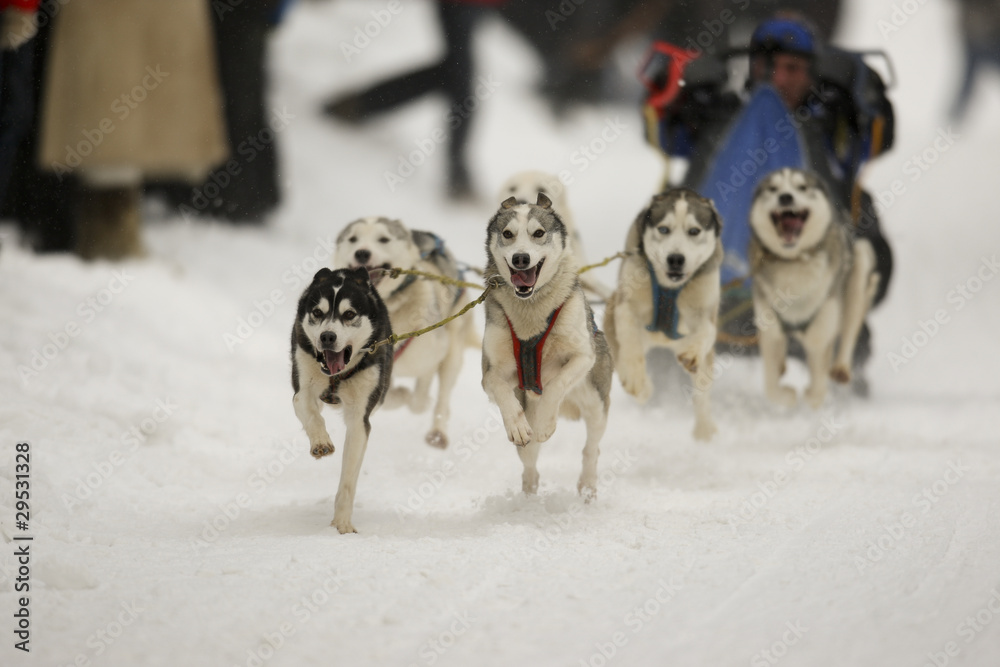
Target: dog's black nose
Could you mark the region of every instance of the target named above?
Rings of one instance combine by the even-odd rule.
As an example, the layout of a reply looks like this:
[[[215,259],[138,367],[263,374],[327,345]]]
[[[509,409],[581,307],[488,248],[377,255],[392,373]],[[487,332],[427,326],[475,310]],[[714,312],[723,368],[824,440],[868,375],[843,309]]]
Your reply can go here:
[[[333,348],[336,341],[336,334],[332,332],[327,331],[320,334],[320,341],[321,345],[325,348]]]
[[[682,270],[685,263],[685,256],[678,253],[673,253],[667,256],[667,262],[668,270],[673,272]]]
[[[779,205],[784,206],[790,206],[794,203],[794,199],[792,195],[788,193],[782,193],[779,197]]]
[[[512,258],[513,267],[518,270],[524,270],[528,268],[530,264],[530,256],[526,253],[515,253]]]
[[[371,251],[363,249],[359,249],[354,254],[356,261],[360,264],[366,264],[371,257]]]

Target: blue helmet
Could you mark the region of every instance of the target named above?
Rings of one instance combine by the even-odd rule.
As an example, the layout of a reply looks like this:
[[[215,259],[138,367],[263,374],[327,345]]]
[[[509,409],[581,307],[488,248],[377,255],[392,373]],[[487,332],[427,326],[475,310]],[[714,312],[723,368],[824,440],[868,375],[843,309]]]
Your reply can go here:
[[[754,31],[750,40],[749,51],[751,55],[770,55],[776,53],[789,53],[812,58],[816,56],[818,51],[815,37],[811,28],[804,22],[788,18],[773,18],[761,22]]]

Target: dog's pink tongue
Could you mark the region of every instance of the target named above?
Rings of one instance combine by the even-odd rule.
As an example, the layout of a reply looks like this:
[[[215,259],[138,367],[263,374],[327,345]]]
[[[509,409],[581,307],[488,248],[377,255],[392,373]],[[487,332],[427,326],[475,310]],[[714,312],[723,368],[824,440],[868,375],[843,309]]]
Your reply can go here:
[[[330,372],[332,376],[342,372],[346,365],[344,361],[344,351],[337,353],[330,350],[324,350],[324,356],[327,368]]]
[[[517,287],[533,287],[537,279],[537,266],[525,271],[513,271],[511,274],[511,283]]]
[[[780,218],[780,229],[782,237],[787,241],[793,241],[801,234],[805,221],[803,216],[790,213],[783,213]]]

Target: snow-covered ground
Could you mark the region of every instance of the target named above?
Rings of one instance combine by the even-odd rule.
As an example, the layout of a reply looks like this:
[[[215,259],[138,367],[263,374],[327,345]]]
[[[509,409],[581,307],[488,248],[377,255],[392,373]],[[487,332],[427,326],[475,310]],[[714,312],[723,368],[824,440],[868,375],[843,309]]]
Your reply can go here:
[[[354,511],[358,535],[340,536],[330,526],[341,455],[315,462],[291,406],[287,341],[297,296],[343,224],[361,215],[386,214],[444,235],[461,259],[479,265],[488,206],[454,206],[440,200],[444,167],[441,148],[391,193],[383,176],[443,124],[444,103],[429,99],[360,131],[334,126],[315,113],[324,96],[430,57],[437,46],[430,5],[413,1],[349,64],[339,48],[381,3],[343,2],[298,4],[273,40],[274,107],[292,116],[279,135],[288,200],[267,229],[248,229],[174,219],[148,225],[149,259],[116,265],[27,253],[7,226],[0,261],[0,535],[0,665],[592,665],[1000,665],[1000,326],[996,176],[1000,169],[1000,76],[981,86],[974,113],[951,140],[945,117],[959,63],[951,3],[907,3],[900,30],[883,34],[895,7],[889,0],[849,3],[842,43],[889,50],[897,68],[898,145],[867,172],[898,258],[891,296],[873,317],[877,338],[870,401],[840,398],[818,411],[777,412],[764,402],[758,361],[721,364],[714,399],[720,434],[708,445],[691,440],[692,415],[679,391],[666,391],[655,406],[640,408],[616,386],[600,462],[599,500],[585,507],[574,493],[584,429],[564,422],[540,455],[541,493],[529,499],[520,493],[520,463],[480,387],[479,354],[470,348],[456,394],[449,450],[424,445],[428,415],[377,412]],[[474,177],[487,194],[514,170],[532,167],[571,172],[570,200],[592,258],[620,249],[625,228],[658,182],[660,163],[644,145],[635,108],[591,108],[557,124],[531,92],[538,60],[516,36],[492,24],[481,41],[482,111],[473,132]],[[31,443],[31,654],[15,648],[15,442]],[[625,128],[592,163],[574,152],[610,125]],[[328,410],[328,422],[339,450],[344,425]]]

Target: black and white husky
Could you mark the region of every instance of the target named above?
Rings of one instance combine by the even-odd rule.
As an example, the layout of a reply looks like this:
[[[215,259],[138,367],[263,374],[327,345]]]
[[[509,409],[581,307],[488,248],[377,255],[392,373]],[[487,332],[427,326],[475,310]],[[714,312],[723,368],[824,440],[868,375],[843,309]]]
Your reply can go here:
[[[325,268],[318,271],[300,298],[291,337],[292,379],[294,409],[308,436],[312,455],[318,459],[333,453],[334,448],[321,413],[323,402],[343,409],[346,428],[343,460],[332,525],[341,533],[356,532],[351,522],[356,487],[370,432],[370,415],[381,404],[389,386],[393,357],[392,344],[387,344],[370,353],[362,351],[392,334],[387,310],[364,269],[340,270],[335,271]]]
[[[509,440],[516,445],[523,464],[522,488],[525,493],[536,493],[540,476],[536,466],[540,445],[554,434],[558,415],[586,421],[587,433],[578,490],[587,500],[596,494],[598,447],[606,426],[613,363],[603,334],[597,327],[577,276],[578,267],[575,253],[568,247],[567,230],[544,193],[538,195],[536,204],[519,203],[514,196],[504,201],[489,223],[486,242],[486,277],[500,283],[486,298],[486,323],[483,344],[483,387],[491,401],[499,407]]]

